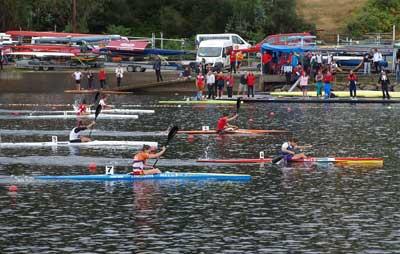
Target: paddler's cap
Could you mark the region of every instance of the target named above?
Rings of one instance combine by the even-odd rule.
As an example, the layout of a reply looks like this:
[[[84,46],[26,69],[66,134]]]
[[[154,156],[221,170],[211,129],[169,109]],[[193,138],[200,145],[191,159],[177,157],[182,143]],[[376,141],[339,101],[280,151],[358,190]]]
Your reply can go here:
[[[148,150],[151,150],[151,147],[150,146],[145,144],[144,146],[143,144],[142,151]]]

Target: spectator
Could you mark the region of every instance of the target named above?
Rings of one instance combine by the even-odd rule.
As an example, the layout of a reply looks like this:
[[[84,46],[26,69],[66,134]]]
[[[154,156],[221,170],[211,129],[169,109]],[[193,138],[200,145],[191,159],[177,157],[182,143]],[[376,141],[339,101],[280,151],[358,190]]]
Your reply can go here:
[[[389,90],[390,81],[385,71],[383,69],[379,77],[378,84],[382,85],[381,86],[382,93],[383,95],[383,99],[388,98],[386,99],[390,99]]]
[[[80,88],[82,73],[79,71],[81,70],[76,70],[72,75],[75,81],[76,86],[76,90],[81,90],[81,86]]]
[[[328,70],[326,74],[324,76],[324,89],[325,99],[329,99],[331,96],[331,85],[334,79],[333,76],[329,70]]]
[[[120,87],[122,78],[123,78],[123,73],[124,73],[123,69],[120,64],[119,64],[115,71],[116,76],[117,80],[117,87]]]
[[[318,68],[321,68],[323,65],[323,61],[321,52],[318,52],[316,56],[316,60],[317,62]]]
[[[364,75],[369,75],[371,72],[371,58],[372,58],[370,53],[368,52],[366,52],[363,57]]]
[[[230,70],[231,74],[232,72],[236,73],[236,68],[237,60],[236,53],[233,49],[230,53]]]
[[[246,72],[240,76],[240,82],[239,84],[237,96],[241,95],[240,94],[241,91],[243,95],[244,96],[247,89],[247,72]]]
[[[270,64],[272,60],[272,55],[267,51],[266,51],[262,54],[262,58],[263,72],[265,74],[269,74],[270,72]]]
[[[236,54],[237,63],[237,67],[236,68],[239,73],[239,70],[241,66],[241,64],[244,58],[244,54],[240,51],[239,50]]]
[[[156,76],[157,78],[157,82],[163,81],[163,79],[161,73],[161,60],[159,56],[157,56],[155,62],[153,66],[153,68],[155,71]]]
[[[197,96],[196,95],[197,100],[202,100],[203,98],[204,84],[205,80],[204,76],[201,72],[197,75],[196,80]]]
[[[318,97],[322,96],[323,80],[324,77],[321,70],[318,70],[318,72],[316,76],[315,75],[316,87],[316,91],[317,97]]]
[[[253,98],[254,96],[254,87],[256,79],[253,73],[250,71],[249,73],[248,71],[247,80],[247,88],[248,86],[247,93],[247,97],[250,97],[250,93],[251,94]]]
[[[93,72],[89,69],[87,72],[87,73],[86,77],[87,75],[88,85],[88,89],[93,89],[93,84],[94,76]]]
[[[184,71],[181,73],[180,78],[184,80],[190,79],[191,77],[191,72],[189,67],[185,67]]]
[[[211,70],[209,70],[208,74],[207,72],[206,80],[208,92],[208,96],[207,99],[215,99],[215,92],[214,94],[215,88],[214,90],[215,82],[215,76]]]
[[[398,49],[396,55],[396,80],[397,84],[400,84],[400,49]]]
[[[350,94],[351,99],[355,99],[356,97],[356,89],[357,79],[358,79],[355,73],[351,70],[347,78],[348,79],[348,83]]]
[[[307,97],[308,85],[309,77],[306,71],[303,71],[302,74],[299,79],[300,81],[300,87],[303,93],[303,97]]]
[[[226,78],[227,92],[228,98],[232,98],[233,94],[234,81],[234,77],[232,73],[230,72]]]
[[[3,66],[4,56],[3,50],[0,50],[0,70],[2,71],[3,70]]]
[[[100,87],[101,89],[105,88],[106,84],[106,73],[103,67],[99,72],[98,74],[98,78],[100,83]]]
[[[381,63],[383,60],[382,54],[379,52],[377,48],[375,48],[373,56],[373,62],[375,69],[376,73],[382,72],[381,71]]]
[[[289,60],[288,60],[286,64],[283,67],[283,71],[286,78],[286,83],[287,85],[291,84],[291,80],[292,76],[293,68],[290,63]]]
[[[218,97],[221,98],[223,94],[223,91],[225,83],[225,78],[222,71],[220,71],[217,73],[216,80],[216,84],[218,91]]]

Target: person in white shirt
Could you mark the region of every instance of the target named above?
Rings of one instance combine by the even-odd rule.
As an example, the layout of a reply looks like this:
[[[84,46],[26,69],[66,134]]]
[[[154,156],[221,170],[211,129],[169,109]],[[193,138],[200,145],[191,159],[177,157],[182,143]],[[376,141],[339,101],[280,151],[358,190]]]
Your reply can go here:
[[[383,60],[382,54],[379,52],[377,48],[375,48],[373,56],[373,62],[375,69],[376,73],[380,73],[381,69],[381,63]]]
[[[215,82],[215,76],[211,70],[207,73],[206,78],[206,82],[208,91],[208,95],[207,99],[211,99],[212,98],[214,99],[216,95],[214,94],[215,88],[214,90]]]
[[[123,77],[123,73],[124,73],[123,69],[120,64],[119,66],[118,64],[118,66],[115,71],[116,76],[117,80],[117,87],[120,87],[121,81]]]
[[[82,74],[78,69],[77,71],[75,71],[72,75],[75,81],[76,86],[76,90],[80,90],[81,88],[80,86]]]

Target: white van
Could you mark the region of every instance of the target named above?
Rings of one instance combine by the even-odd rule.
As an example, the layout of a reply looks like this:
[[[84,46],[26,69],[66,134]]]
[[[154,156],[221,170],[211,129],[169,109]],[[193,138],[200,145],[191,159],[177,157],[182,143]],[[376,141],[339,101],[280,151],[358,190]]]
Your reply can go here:
[[[203,61],[207,64],[211,64],[213,67],[222,68],[228,68],[230,65],[230,59],[229,55],[233,49],[233,43],[229,40],[207,40],[200,42],[197,52],[196,57],[196,62],[199,63]]]
[[[233,44],[233,48],[236,49],[237,46],[240,49],[246,49],[251,47],[251,45],[238,35],[236,34],[228,33],[224,33],[226,34],[198,34],[197,33],[195,42],[196,44],[197,49],[202,41],[211,40],[229,40]]]

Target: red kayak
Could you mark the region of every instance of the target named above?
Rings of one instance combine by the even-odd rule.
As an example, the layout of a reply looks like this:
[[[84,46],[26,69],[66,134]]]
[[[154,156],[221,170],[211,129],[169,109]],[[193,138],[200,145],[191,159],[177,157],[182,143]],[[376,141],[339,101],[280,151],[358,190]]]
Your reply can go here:
[[[232,131],[228,132],[224,132],[224,134],[276,134],[287,133],[290,131],[282,130],[266,130],[248,129],[239,129]],[[178,131],[177,134],[198,135],[209,135],[218,134],[216,130],[185,130],[187,131],[182,130],[184,131]]]
[[[310,157],[305,159],[292,160],[289,162],[296,162],[294,163],[303,162],[328,163],[337,163],[358,164],[383,164],[383,158],[372,158],[368,157],[364,158],[354,157]],[[259,163],[257,164],[264,163],[268,163],[272,162],[273,158],[266,158],[262,159],[261,158],[257,159],[200,159],[196,162],[209,163],[214,163],[237,164],[244,164]]]

